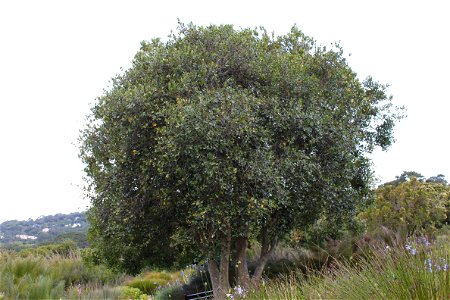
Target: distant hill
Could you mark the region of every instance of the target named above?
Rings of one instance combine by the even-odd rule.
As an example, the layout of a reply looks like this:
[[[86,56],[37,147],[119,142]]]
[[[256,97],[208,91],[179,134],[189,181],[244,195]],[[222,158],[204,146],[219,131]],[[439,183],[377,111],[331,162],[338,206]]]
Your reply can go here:
[[[14,220],[6,221],[0,224],[0,246],[6,246],[14,244],[30,245],[34,245],[58,240],[65,236],[70,237],[85,236],[88,228],[88,224],[85,212],[76,212],[69,214],[59,214],[48,216],[42,216],[34,220],[30,219],[25,221],[20,221]]]

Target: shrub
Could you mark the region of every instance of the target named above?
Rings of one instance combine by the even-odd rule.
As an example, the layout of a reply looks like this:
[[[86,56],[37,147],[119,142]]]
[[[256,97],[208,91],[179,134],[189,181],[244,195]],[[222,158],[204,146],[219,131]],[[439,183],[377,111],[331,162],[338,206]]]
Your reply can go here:
[[[211,284],[211,282],[209,274],[206,268],[205,267],[201,267],[196,270],[197,271],[191,273],[188,283],[183,285],[183,289],[185,294],[193,294],[205,291],[210,290],[212,289]]]
[[[277,259],[277,260],[273,259],[268,261],[266,267],[264,271],[264,275],[268,278],[275,278],[280,275],[283,274],[288,273],[296,269],[296,265],[295,262],[289,259],[285,258]]]
[[[184,300],[185,296],[183,288],[179,285],[173,285],[162,289],[156,294],[154,299],[157,300]]]
[[[75,252],[77,251],[77,247],[75,242],[71,240],[65,240],[60,243],[44,245],[33,248],[27,248],[20,251],[20,254],[23,258],[31,255],[35,255],[47,257],[54,255],[66,256],[67,257],[71,256]]]
[[[134,288],[139,290],[144,293],[153,294],[154,290],[155,292],[158,287],[158,285],[156,282],[152,282],[141,278],[136,278],[126,283],[126,286]]]
[[[150,281],[152,280],[157,281],[157,280],[161,281],[165,281],[166,283],[171,282],[174,278],[171,274],[164,272],[148,272],[150,273],[146,273],[144,277],[145,279]]]
[[[100,256],[97,251],[93,250],[95,249],[88,247],[87,248],[81,249],[80,252],[83,263],[92,266],[101,264],[101,260]]]
[[[112,299],[126,299],[123,295],[123,286],[114,286],[91,284],[84,285],[77,285],[71,286],[67,288],[62,298],[63,299],[72,299],[77,300],[81,299],[85,300]]]
[[[409,236],[414,234],[433,233],[435,229],[443,226],[447,219],[448,209],[450,202],[450,187],[445,185],[420,181],[414,177],[407,181],[403,182],[397,185],[388,184],[380,187],[376,190],[376,199],[374,205],[364,212],[360,214],[360,218],[366,222],[371,231],[378,230],[382,226],[388,228],[397,232],[402,230],[404,236]]]
[[[153,280],[138,278],[136,278],[126,283],[127,286],[139,289],[141,291],[144,293],[151,295],[155,294],[156,291],[164,286],[166,286],[167,282],[166,280],[160,279],[151,279]]]
[[[128,286],[124,286],[122,290],[121,298],[137,300],[145,300],[149,297],[146,294],[142,293],[142,291],[140,289]]]

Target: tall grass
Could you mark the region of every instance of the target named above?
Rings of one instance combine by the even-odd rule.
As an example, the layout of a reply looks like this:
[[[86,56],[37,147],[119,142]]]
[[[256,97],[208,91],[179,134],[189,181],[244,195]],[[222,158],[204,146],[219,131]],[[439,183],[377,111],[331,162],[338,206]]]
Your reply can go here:
[[[118,294],[112,288],[104,287],[105,284],[113,285],[122,280],[122,276],[115,274],[103,266],[87,266],[82,262],[79,252],[75,251],[65,255],[55,254],[45,256],[34,254],[30,254],[23,256],[14,252],[0,251],[0,293],[7,299],[48,299],[71,298],[75,299],[104,298],[98,295],[106,293],[106,298],[110,299],[112,294]],[[90,297],[91,294],[96,296]]]
[[[325,270],[306,276],[302,273],[295,273],[283,277],[264,286],[257,292],[248,293],[247,298],[254,299],[447,299],[450,295],[449,270],[448,270],[450,247],[448,243],[432,246],[427,243],[408,242],[407,244],[396,247],[385,247],[371,250],[367,257],[356,262],[349,261],[337,262]]]

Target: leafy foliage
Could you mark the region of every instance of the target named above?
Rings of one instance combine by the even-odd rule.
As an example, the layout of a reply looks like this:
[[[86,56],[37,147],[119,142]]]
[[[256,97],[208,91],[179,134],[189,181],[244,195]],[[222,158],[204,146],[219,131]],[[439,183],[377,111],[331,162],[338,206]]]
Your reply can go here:
[[[412,235],[416,233],[425,232],[429,233],[445,224],[448,218],[450,203],[450,187],[443,184],[421,181],[415,177],[396,185],[390,184],[386,184],[380,187],[376,191],[376,199],[374,205],[360,215],[362,219],[366,221],[370,230],[376,230],[382,225],[394,231],[401,230],[407,235]]]
[[[164,272],[151,272],[146,274],[142,277],[137,277],[126,283],[126,285],[135,288],[137,288],[145,294],[154,295],[157,290],[167,285],[173,281],[172,275]]]
[[[275,37],[262,30],[236,30],[230,25],[202,27],[180,24],[179,30],[164,43],[158,39],[143,43],[130,69],[113,80],[113,85],[94,105],[88,124],[81,137],[81,157],[86,164],[92,207],[89,213],[93,246],[109,264],[135,272],[145,264],[162,265],[194,259],[193,249],[203,258],[209,258],[209,267],[221,259],[221,271],[227,272],[231,247],[245,261],[246,244],[253,239],[259,240],[262,248],[259,264],[254,276],[258,278],[277,242],[293,228],[305,226],[325,216],[332,216],[336,223],[348,220],[367,196],[371,172],[365,154],[378,145],[386,149],[392,142],[392,131],[397,114],[391,110],[390,98],[386,94],[386,87],[369,78],[361,82],[345,61],[342,49],[337,45],[331,50],[321,47],[295,27],[285,36]],[[242,279],[247,269],[238,268]],[[212,274],[213,286],[219,276]]]
[[[423,175],[417,172],[413,171],[404,171],[400,176],[396,176],[396,180],[389,182],[385,183],[385,185],[397,185],[410,180],[413,178],[415,178],[420,181],[423,181],[424,177]]]
[[[128,299],[137,300],[141,300],[148,299],[148,295],[144,294],[139,288],[126,286],[122,288],[121,298]]]
[[[185,299],[185,295],[183,289],[180,285],[174,285],[161,289],[155,296],[155,300],[183,300]]]
[[[19,253],[23,258],[30,255],[34,255],[48,257],[55,255],[59,255],[63,257],[67,257],[70,256],[77,251],[77,246],[75,242],[71,240],[63,240],[61,243],[41,245],[37,247],[33,248],[28,248],[22,249]]]

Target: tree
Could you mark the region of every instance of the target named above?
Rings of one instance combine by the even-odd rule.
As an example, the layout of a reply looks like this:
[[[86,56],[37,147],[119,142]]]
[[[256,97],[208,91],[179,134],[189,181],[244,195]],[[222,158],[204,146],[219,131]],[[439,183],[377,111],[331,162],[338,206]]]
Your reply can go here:
[[[402,171],[404,172],[400,175],[398,177],[397,175],[395,180],[385,183],[383,184],[386,185],[393,185],[395,186],[408,181],[415,177],[417,181],[422,181],[424,180],[424,176],[421,174],[417,172],[413,171]]]
[[[437,174],[439,175],[433,176],[431,177],[426,180],[426,182],[442,184],[447,185],[448,183],[446,179],[445,180],[445,175],[441,174]]]
[[[336,222],[346,220],[356,212],[356,207],[367,198],[371,176],[370,163],[365,155],[378,145],[386,149],[392,142],[392,130],[398,114],[392,107],[384,86],[369,78],[361,82],[345,61],[342,49],[337,45],[331,50],[319,46],[295,27],[285,36],[275,37],[264,30],[236,29],[229,25],[201,27],[180,24],[178,31],[165,42],[158,39],[143,43],[129,70],[114,79],[112,87],[95,103],[86,128],[81,135],[81,157],[86,164],[92,206],[90,216],[93,245],[111,264],[135,271],[143,260],[153,264],[167,263],[182,253],[189,259],[193,250],[202,258],[207,260],[215,297],[221,300],[229,288],[229,266],[232,259],[237,266],[237,284],[244,286],[259,284],[266,262],[278,243],[292,228],[305,226],[326,215],[332,216]],[[248,274],[246,250],[250,242],[259,241],[261,252],[253,274]]]
[[[361,218],[365,220],[370,230],[376,230],[383,226],[395,231],[402,231],[408,236],[420,233],[432,233],[435,229],[440,227],[445,224],[448,220],[450,201],[450,188],[444,184],[431,182],[425,182],[420,180],[415,177],[411,177],[408,181],[404,181],[396,185],[388,184],[379,187],[376,191],[376,199],[373,205],[361,214]]]

